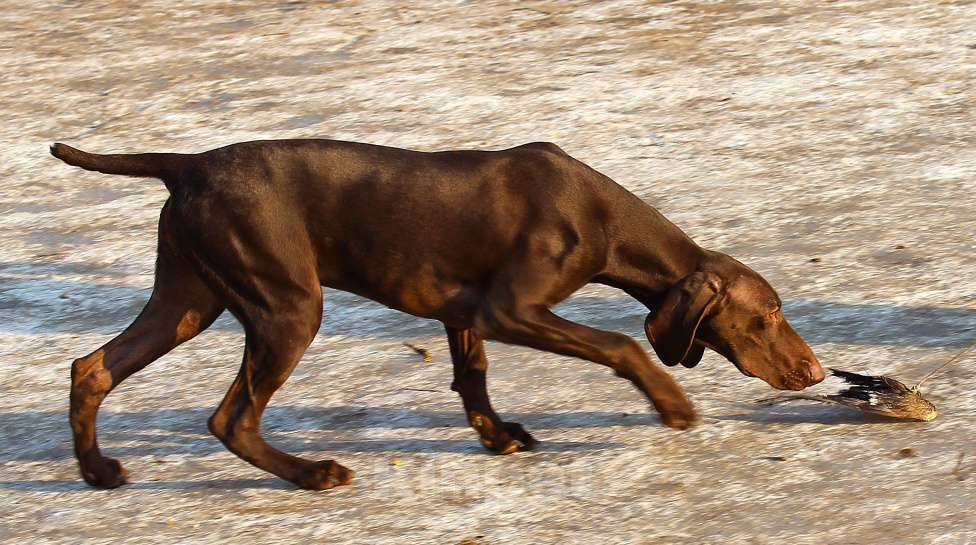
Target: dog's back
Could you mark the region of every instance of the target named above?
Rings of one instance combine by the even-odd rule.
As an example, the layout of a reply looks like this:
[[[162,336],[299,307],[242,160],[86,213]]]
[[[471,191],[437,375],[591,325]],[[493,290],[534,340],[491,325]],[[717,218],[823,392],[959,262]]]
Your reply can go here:
[[[172,195],[162,224],[183,246],[198,247],[205,238],[208,254],[239,246],[265,253],[284,252],[296,259],[312,259],[322,285],[353,292],[415,315],[439,319],[472,313],[478,302],[471,296],[515,253],[524,252],[526,243],[547,246],[536,250],[545,255],[566,256],[584,239],[596,265],[600,262],[608,206],[607,192],[616,186],[550,143],[532,143],[500,151],[471,150],[422,152],[368,144],[319,139],[254,141],[235,144],[197,154],[150,154],[96,155],[55,143],[51,153],[70,164],[105,173],[162,178]]]

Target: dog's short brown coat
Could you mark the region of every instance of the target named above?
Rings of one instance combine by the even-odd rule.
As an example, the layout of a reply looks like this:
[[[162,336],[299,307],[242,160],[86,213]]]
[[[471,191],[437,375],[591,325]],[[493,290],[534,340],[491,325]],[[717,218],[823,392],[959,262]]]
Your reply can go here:
[[[630,337],[573,323],[552,313],[550,308],[590,281],[618,287],[650,308],[645,332],[664,364],[694,366],[708,347],[723,355],[747,375],[761,377],[776,388],[801,389],[824,378],[814,354],[783,318],[777,294],[757,273],[726,255],[702,249],[662,215],[617,184],[549,143],[534,143],[500,151],[453,151],[430,153],[331,140],[282,140],[240,143],[198,154],[91,154],[57,143],[51,153],[69,164],[106,173],[161,178],[171,193],[161,213],[154,292],[142,313],[120,336],[73,364],[70,414],[76,454],[85,480],[95,486],[114,487],[126,482],[123,466],[98,452],[95,416],[102,399],[125,378],[208,327],[225,308],[241,322],[247,335],[240,373],[209,422],[210,430],[236,455],[303,488],[322,489],[350,482],[353,473],[333,461],[313,462],[285,454],[266,443],[259,432],[262,413],[275,390],[283,384],[317,332],[322,315],[322,286],[349,291],[411,314],[444,322],[454,366],[453,389],[460,394],[469,420],[486,448],[503,454],[537,445],[520,424],[502,421],[488,403],[484,338],[521,345],[601,363],[632,382],[649,398],[666,425],[684,430],[696,421],[695,411],[677,384]]]

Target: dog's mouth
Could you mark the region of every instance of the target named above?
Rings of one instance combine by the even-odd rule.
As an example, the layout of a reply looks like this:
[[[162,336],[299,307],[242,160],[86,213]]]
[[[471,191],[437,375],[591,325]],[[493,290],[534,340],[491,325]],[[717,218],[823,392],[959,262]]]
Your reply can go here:
[[[804,369],[800,368],[794,369],[784,374],[776,374],[771,376],[767,376],[753,371],[735,359],[732,362],[742,374],[748,377],[761,379],[775,389],[779,390],[794,391],[802,390],[816,383]]]
[[[776,381],[766,381],[773,387],[780,390],[798,391],[802,390],[819,382],[819,380],[814,379],[808,371],[801,368],[790,370],[787,374],[777,377]]]
[[[801,381],[792,379],[785,379],[778,383],[767,381],[772,387],[778,390],[797,391],[805,389],[808,385],[805,381]]]

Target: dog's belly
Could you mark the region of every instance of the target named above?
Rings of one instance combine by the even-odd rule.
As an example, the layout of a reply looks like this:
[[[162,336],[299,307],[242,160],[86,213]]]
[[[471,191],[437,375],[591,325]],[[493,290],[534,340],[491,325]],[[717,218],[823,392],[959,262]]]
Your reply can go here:
[[[430,264],[425,264],[412,271],[397,270],[363,271],[359,274],[345,275],[324,274],[321,279],[323,286],[353,293],[415,316],[438,320],[452,327],[461,328],[471,328],[481,300],[482,292],[476,286],[445,278],[436,272]]]
[[[512,254],[522,219],[514,214],[500,220],[482,211],[464,213],[434,194],[428,193],[424,199],[411,195],[401,195],[400,203],[409,202],[410,214],[399,214],[392,210],[385,195],[375,194],[345,198],[345,202],[372,203],[370,214],[355,206],[333,209],[310,222],[309,237],[316,251],[319,281],[325,286],[354,293],[416,316],[439,320],[453,327],[471,327],[487,285],[496,270],[504,265]]]

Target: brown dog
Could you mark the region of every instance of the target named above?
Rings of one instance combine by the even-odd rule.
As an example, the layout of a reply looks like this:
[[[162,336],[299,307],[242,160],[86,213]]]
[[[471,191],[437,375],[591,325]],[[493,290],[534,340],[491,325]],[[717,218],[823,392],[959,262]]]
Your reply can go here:
[[[334,461],[314,462],[291,456],[268,445],[259,433],[261,415],[275,390],[283,384],[318,331],[322,315],[322,285],[352,292],[416,316],[439,320],[445,325],[454,366],[453,389],[460,394],[470,422],[486,448],[506,454],[537,443],[518,423],[503,422],[491,407],[485,385],[486,359],[482,339],[493,339],[593,361],[632,381],[650,400],[667,426],[684,430],[696,421],[694,408],[667,372],[655,365],[632,338],[566,321],[548,310],[589,281],[618,287],[651,309],[645,324],[647,336],[663,363],[696,366],[707,346],[730,360],[746,375],[759,377],[778,389],[802,389],[825,377],[814,353],[784,320],[778,295],[757,273],[726,255],[702,249],[647,203],[550,143],[533,143],[502,151],[455,151],[428,153],[331,140],[286,140],[241,143],[199,154],[96,155],[54,143],[51,154],[72,165],[105,173],[162,178],[171,195],[161,212],[155,286],[146,308],[123,333],[93,353],[73,362],[70,414],[75,450],[84,480],[95,486],[112,487],[125,483],[126,473],[118,461],[102,456],[96,443],[95,420],[100,401],[121,381],[208,327],[225,308],[245,327],[246,343],[241,371],[209,423],[210,430],[237,456],[303,488],[322,489],[350,482],[353,473]]]

